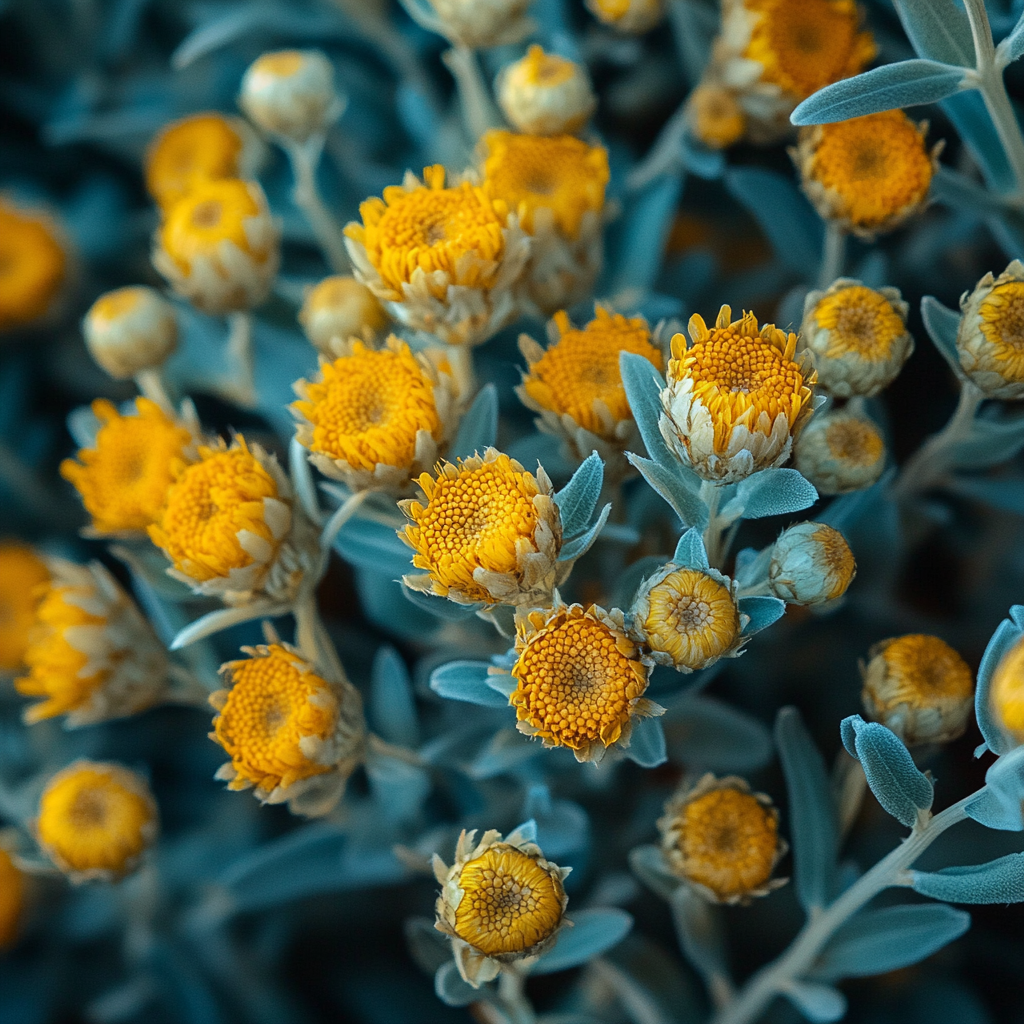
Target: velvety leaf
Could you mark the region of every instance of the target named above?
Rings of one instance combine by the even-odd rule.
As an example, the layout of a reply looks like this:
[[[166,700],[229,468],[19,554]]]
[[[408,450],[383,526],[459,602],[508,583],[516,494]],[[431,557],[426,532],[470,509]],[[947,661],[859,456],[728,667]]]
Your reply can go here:
[[[466,1006],[481,999],[483,994],[463,980],[453,960],[449,960],[438,968],[435,977],[435,992],[440,999],[449,1006],[458,1007]]]
[[[675,758],[696,770],[725,771],[747,771],[765,764],[772,757],[772,742],[770,733],[763,724],[748,714],[714,699],[706,697],[686,697],[670,709],[663,720],[670,750]]]
[[[676,547],[672,560],[675,564],[685,568],[704,570],[709,569],[709,564],[701,533],[698,529],[692,528],[683,533]]]
[[[924,296],[921,302],[922,319],[929,336],[942,356],[957,376],[963,379],[964,375],[959,359],[956,343],[961,317],[959,312],[949,309],[932,296]]]
[[[826,1024],[839,1020],[845,1015],[847,1005],[845,996],[839,991],[829,986],[809,982],[792,980],[781,991],[806,1018],[814,1024]]]
[[[969,20],[964,9],[953,0],[892,0],[905,31],[919,57],[968,68],[975,66],[975,56]]]
[[[531,971],[532,974],[547,974],[568,969],[589,961],[614,946],[623,939],[632,927],[633,919],[631,915],[616,908],[604,908],[573,911],[569,915],[574,927],[562,929],[554,947],[538,961]]]
[[[441,696],[453,699],[489,707],[508,707],[508,700],[489,686],[487,681],[489,666],[487,662],[460,660],[451,662],[434,669],[430,676],[430,688]]]
[[[752,635],[766,628],[784,616],[786,611],[786,602],[780,599],[766,594],[740,598],[737,603],[741,612],[749,617],[749,621],[742,631],[744,636]]]
[[[673,508],[684,527],[694,527],[703,528],[708,522],[708,508],[696,493],[687,487],[681,473],[682,467],[677,464],[678,470],[657,463],[631,453],[627,453],[628,460],[660,496]]]
[[[653,768],[667,761],[665,734],[659,718],[642,718],[635,721],[630,739],[630,744],[625,753],[628,758],[644,768]]]
[[[584,531],[590,522],[603,485],[604,468],[603,463],[597,453],[593,452],[579,467],[565,486],[554,495],[554,501],[558,508],[561,519],[564,537],[571,538]]]
[[[577,559],[587,552],[596,540],[606,523],[612,507],[610,502],[604,506],[597,520],[583,533],[563,543],[558,555],[558,561],[563,562]]]
[[[913,888],[920,893],[933,898],[955,903],[978,904],[1003,904],[1024,902],[1024,853],[1014,853],[984,864],[950,867],[932,873],[911,871]]]
[[[812,484],[796,470],[791,468],[765,469],[738,483],[735,496],[722,508],[722,515],[727,519],[741,517],[748,520],[801,511],[813,505],[819,495]]]
[[[405,664],[396,650],[386,644],[378,650],[373,663],[370,692],[367,710],[372,726],[385,740],[403,746],[413,748],[419,745],[418,718],[409,677]]]
[[[660,432],[659,423],[662,412],[660,393],[665,387],[665,381],[655,366],[648,360],[639,354],[623,351],[620,355],[620,371],[629,404],[648,455],[657,463],[664,466],[676,465],[677,461],[669,450]]]

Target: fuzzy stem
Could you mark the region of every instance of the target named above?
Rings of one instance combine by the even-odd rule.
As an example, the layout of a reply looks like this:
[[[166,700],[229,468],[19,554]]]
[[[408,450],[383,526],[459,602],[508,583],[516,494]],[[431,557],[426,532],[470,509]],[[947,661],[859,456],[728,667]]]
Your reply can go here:
[[[138,372],[134,379],[137,387],[141,395],[158,405],[166,413],[174,419],[176,415],[173,404],[168,394],[159,368],[149,368]]]
[[[700,496],[707,505],[709,514],[708,523],[704,531],[703,538],[709,563],[714,568],[721,568],[728,553],[728,543],[725,535],[732,523],[732,519],[727,520],[717,514],[722,490],[720,485],[705,480],[701,485]]]
[[[465,124],[474,144],[489,129],[495,127],[500,123],[488,90],[481,73],[474,50],[464,46],[457,45],[444,53],[443,59],[456,81]]]
[[[626,178],[626,188],[630,191],[638,191],[657,178],[669,174],[678,174],[683,168],[681,153],[689,123],[687,97],[680,105],[664,126],[648,153],[633,169]]]
[[[349,261],[345,248],[341,228],[323,201],[316,184],[316,173],[326,137],[321,133],[313,136],[303,143],[281,138],[280,142],[289,158],[295,179],[293,198],[296,205],[303,211],[332,270],[336,273],[343,273],[349,270]]]
[[[254,362],[252,348],[253,318],[249,309],[229,313],[228,359],[235,369],[233,375],[224,391],[227,397],[244,407],[255,407],[257,399],[254,376]]]
[[[825,225],[825,230],[822,260],[819,271],[818,284],[818,289],[827,289],[837,278],[841,277],[845,261],[846,241],[846,234],[839,226],[828,220]]]
[[[524,987],[524,977],[513,966],[502,970],[498,978],[498,995],[497,1002],[508,1018],[510,1024],[535,1024],[536,1017],[532,1004],[525,994]]]

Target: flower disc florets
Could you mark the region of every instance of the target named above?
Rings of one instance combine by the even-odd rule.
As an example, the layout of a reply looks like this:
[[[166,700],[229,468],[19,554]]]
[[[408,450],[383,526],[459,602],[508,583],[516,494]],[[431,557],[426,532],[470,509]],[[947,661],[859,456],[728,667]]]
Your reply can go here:
[[[687,115],[692,133],[702,143],[710,149],[723,149],[739,141],[743,136],[747,128],[746,116],[734,93],[720,84],[710,81],[704,81],[693,89],[687,101]]]
[[[539,465],[536,476],[524,470],[521,464],[489,447],[482,457],[474,455],[457,463],[439,462],[434,478],[425,472],[417,481],[426,501],[406,500],[399,505],[412,523],[398,534],[416,552],[412,564],[427,574],[403,577],[407,587],[464,603],[524,605],[546,603],[569,563],[556,563],[563,536],[558,509],[552,500],[553,488],[547,475]]]
[[[572,750],[577,760],[599,762],[611,746],[628,747],[634,718],[661,715],[665,709],[643,697],[653,663],[650,655],[627,634],[623,613],[615,608],[610,613],[597,606],[565,605],[557,601],[552,609],[517,614],[516,650],[519,657],[511,671],[518,684],[510,699],[518,717],[517,729],[527,735],[540,737],[546,747],[564,746]]]
[[[642,34],[653,28],[663,19],[665,11],[665,0],[586,0],[586,6],[599,21],[624,34]]]
[[[793,359],[798,338],[767,324],[760,328],[752,312],[730,323],[731,308],[723,306],[711,331],[696,313],[689,321],[690,347],[681,333],[673,337],[666,387],[661,394],[662,413],[659,426],[663,437],[680,460],[703,479],[725,484],[739,481],[756,471],[781,465],[790,456],[793,440],[813,411],[812,390],[816,378]]]
[[[396,320],[407,326],[437,335],[442,341],[454,345],[482,343],[514,317],[515,303],[512,289],[527,262],[530,242],[505,204],[491,199],[482,189],[467,182],[445,188],[445,168],[437,165],[424,169],[424,183],[408,172],[403,185],[385,188],[382,199],[370,198],[360,205],[361,223],[352,222],[345,227],[346,243],[358,279],[368,287]]]
[[[34,624],[36,609],[42,588],[49,580],[49,571],[45,563],[30,546],[15,542],[0,542],[0,674],[14,673],[23,665],[25,653],[28,647],[30,631]]]
[[[297,316],[309,340],[323,355],[334,358],[340,357],[346,349],[350,338],[360,339],[368,343],[374,342],[387,326],[388,318],[376,297],[367,287],[351,276],[335,275],[323,279],[308,292]]]
[[[38,596],[35,619],[24,656],[27,673],[14,682],[21,695],[45,698],[24,710],[25,721],[31,723],[64,714],[67,728],[88,725],[139,713],[160,700],[168,682],[168,664],[165,649],[146,620],[116,581],[98,562],[83,567],[57,558],[48,560],[50,581]]]
[[[495,830],[486,831],[479,843],[475,843],[476,830],[460,834],[453,865],[449,867],[435,854],[434,874],[442,889],[436,903],[436,928],[451,938],[456,965],[463,979],[475,988],[494,979],[505,965],[540,956],[553,946],[565,921],[564,914],[568,902],[562,883],[570,871],[546,860],[537,844],[525,840],[515,831],[505,839]]]
[[[222,746],[231,759],[215,775],[235,791],[255,787],[255,794],[262,803],[288,802],[292,812],[315,817],[329,812],[341,798],[347,780],[362,757],[365,729],[360,695],[346,679],[327,681],[294,649],[285,643],[242,649],[250,657],[223,665],[221,672],[231,677],[231,687],[211,694],[210,702],[218,712],[210,738]]]
[[[518,131],[534,135],[555,135],[576,133],[585,125],[596,107],[596,102],[586,70],[583,66],[558,55],[546,53],[540,45],[532,44],[524,57],[502,69],[495,84],[501,110]]]
[[[161,366],[176,349],[178,337],[177,323],[173,307],[154,289],[144,286],[118,288],[99,297],[85,316],[82,326],[87,348],[94,361],[114,379],[128,379],[145,370]]]
[[[769,569],[768,582],[772,593],[788,603],[800,605],[813,605],[837,599],[845,593],[856,573],[856,564],[849,546],[842,534],[831,526],[813,522],[803,522],[784,530],[773,547]]]
[[[744,904],[785,884],[786,880],[770,878],[775,867],[788,847],[778,833],[779,814],[766,794],[752,793],[746,781],[734,775],[719,779],[708,773],[693,788],[683,787],[666,805],[665,814],[657,823],[662,835],[662,849],[670,869],[704,898],[715,903]]]
[[[988,699],[992,712],[1002,731],[1008,734],[1014,744],[1024,744],[1024,638],[1018,638],[1000,659],[991,677]]]
[[[802,432],[794,448],[794,467],[824,495],[842,494],[870,487],[880,478],[886,462],[886,446],[879,427],[859,409],[851,408],[852,403],[842,409],[817,414]]]
[[[80,760],[50,778],[41,798],[34,829],[40,846],[59,869],[74,883],[96,880],[114,881],[133,871],[156,838],[158,830],[157,806],[143,777],[118,765]]]
[[[989,398],[1024,399],[1024,264],[1014,259],[997,279],[990,272],[980,280],[974,290],[961,298],[962,315],[956,343],[961,367],[974,384]]]
[[[56,224],[41,211],[22,210],[0,197],[0,334],[49,318],[57,308],[68,274],[68,254]]]

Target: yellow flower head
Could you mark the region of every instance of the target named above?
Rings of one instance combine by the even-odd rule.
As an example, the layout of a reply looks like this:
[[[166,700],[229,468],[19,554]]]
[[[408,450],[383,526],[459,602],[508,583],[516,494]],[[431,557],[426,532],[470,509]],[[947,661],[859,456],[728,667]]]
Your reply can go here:
[[[41,798],[35,828],[39,844],[56,866],[74,882],[94,880],[115,880],[131,872],[154,841],[158,832],[157,808],[146,782],[141,776],[118,765],[80,760],[50,778]]]
[[[178,338],[177,323],[173,307],[154,289],[144,286],[133,286],[114,290],[101,295],[92,306],[83,320],[82,327],[89,353],[98,365],[115,379],[126,379],[146,370],[160,366],[175,350]]]
[[[399,504],[412,523],[398,534],[414,550],[413,565],[428,575],[403,577],[407,586],[461,603],[537,604],[549,597],[558,579],[556,561],[562,538],[560,516],[552,498],[553,490],[548,476],[539,466],[536,477],[507,456],[489,447],[483,455],[460,460],[458,464],[440,462],[435,476],[425,473],[417,480],[425,501],[406,500]]]
[[[47,567],[30,546],[15,542],[0,542],[0,673],[13,673],[22,666],[29,641],[29,633],[34,622],[40,589],[50,580]]]
[[[491,829],[476,843],[476,831],[460,833],[454,864],[450,868],[434,855],[434,874],[442,888],[436,903],[436,929],[451,937],[456,964],[464,980],[476,988],[496,977],[503,965],[542,954],[552,947],[562,926],[567,901],[562,881],[571,871],[545,860],[539,846],[523,838],[518,829],[503,840],[500,833]]]
[[[346,225],[347,246],[359,280],[364,282],[395,318],[407,326],[433,333],[449,344],[480,344],[508,321],[515,311],[510,288],[523,270],[530,245],[504,202],[494,200],[482,189],[466,181],[446,188],[444,167],[437,165],[424,169],[424,184],[409,173],[403,185],[385,188],[382,199],[370,198],[360,205],[361,222]]]
[[[257,58],[248,68],[242,80],[239,104],[248,117],[263,131],[301,143],[318,133],[323,133],[342,113],[345,106],[335,90],[333,65],[323,52],[316,50],[287,50],[266,53]]]
[[[1024,743],[1024,639],[1019,638],[1006,652],[1000,660],[991,678],[989,700],[995,718],[1002,730],[1009,734],[1015,744]]]
[[[532,44],[523,58],[505,67],[499,75],[496,85],[499,103],[505,115],[518,131],[534,135],[555,135],[576,133],[586,124],[597,104],[584,66],[557,55],[546,53],[540,45]]]
[[[40,592],[24,661],[28,673],[14,681],[19,694],[45,699],[25,709],[24,718],[30,723],[65,714],[68,728],[91,724],[138,713],[159,701],[167,681],[166,652],[150,626],[114,578],[97,562],[85,567],[58,559],[49,560],[50,580]]]
[[[896,288],[871,289],[854,279],[840,278],[826,291],[812,291],[806,296],[800,334],[800,347],[815,368],[820,389],[837,397],[874,396],[892,383],[914,350],[914,339],[905,327],[909,308]]]
[[[705,82],[695,87],[687,100],[687,114],[693,135],[709,149],[724,149],[739,141],[746,131],[747,118],[734,93],[721,85]]]
[[[768,581],[773,594],[788,603],[800,605],[813,605],[837,599],[844,594],[856,574],[856,564],[848,543],[839,531],[828,525],[809,521],[800,523],[782,532],[772,549]]]
[[[255,787],[260,802],[275,803],[288,802],[294,812],[312,816],[328,812],[341,797],[346,781],[360,759],[365,730],[360,695],[346,680],[331,682],[318,675],[313,666],[288,645],[276,644],[242,649],[250,657],[223,665],[222,672],[230,676],[231,687],[211,694],[210,702],[218,711],[210,738],[222,746],[231,759],[216,773],[233,791]]]
[[[797,440],[794,451],[794,465],[816,488],[820,494],[833,495],[864,489],[875,483],[881,475],[886,461],[886,446],[879,427],[859,408],[850,403],[842,409],[829,411],[815,416]]]
[[[41,212],[22,210],[0,197],[0,333],[19,328],[41,319],[53,309],[68,275],[68,256],[54,223]]]
[[[356,340],[349,343],[334,362],[323,361],[317,382],[297,381],[295,389],[302,399],[291,406],[298,421],[297,438],[311,453],[310,459],[321,471],[355,489],[408,490],[409,480],[436,463],[440,447],[454,428],[455,387],[450,374],[439,372],[427,356],[413,354],[406,343],[392,335],[385,347],[377,351]]]
[[[145,179],[148,192],[165,211],[199,184],[214,180],[254,176],[262,159],[262,147],[252,129],[241,119],[210,112],[189,116],[165,126],[151,143],[145,158]]]
[[[737,655],[742,643],[740,635],[746,618],[741,616],[735,598],[735,587],[731,580],[715,570],[687,568],[669,563],[647,580],[639,591],[631,613],[633,633],[651,650],[654,661],[686,673],[710,666],[721,657]]]
[[[925,207],[932,177],[938,166],[938,155],[942,148],[941,142],[929,152],[925,142],[927,123],[915,124],[901,110],[891,110],[844,121],[802,129],[793,156],[800,171],[803,189],[821,216],[841,228],[867,240],[893,230]]]
[[[519,732],[540,737],[547,747],[564,746],[572,750],[577,760],[600,762],[610,746],[628,747],[634,718],[660,715],[665,710],[643,697],[653,661],[626,633],[622,611],[556,603],[551,610],[529,612],[517,618],[516,650],[519,657],[511,672],[518,684],[509,701],[516,709]]]
[[[164,220],[154,237],[153,264],[177,292],[206,313],[216,314],[245,309],[258,305],[268,294],[279,265],[279,232],[261,188],[257,183],[238,179],[200,181],[188,193],[167,208]]]
[[[664,0],[586,0],[586,5],[593,15],[601,22],[624,34],[642,34],[656,26],[664,18],[665,4]]]
[[[351,337],[371,343],[387,326],[388,318],[376,297],[367,287],[351,276],[335,275],[323,279],[308,292],[298,316],[300,322],[311,343],[324,355],[338,358]]]
[[[962,316],[957,338],[957,347],[961,366],[970,379],[988,398],[1017,399],[1024,397],[1024,264],[1014,259],[997,279],[990,273],[985,275],[972,292],[961,297]]]
[[[195,456],[193,431],[168,416],[158,405],[141,397],[135,400],[135,414],[123,416],[107,399],[93,401],[92,410],[99,424],[93,447],[78,450],[77,461],[67,459],[61,463],[60,474],[74,485],[92,519],[92,529],[101,534],[143,532],[158,519],[176,472],[183,461],[191,461]]]
[[[936,636],[911,634],[878,642],[870,649],[868,665],[862,665],[863,686],[862,699],[868,715],[893,730],[908,744],[948,742],[962,735],[973,709],[974,681],[970,669],[958,652]]]
[[[0,846],[0,952],[10,948],[17,939],[25,901],[25,880],[21,871],[15,864],[9,852]]]
[[[786,879],[771,879],[772,871],[788,847],[778,833],[778,812],[765,794],[752,793],[746,781],[734,776],[718,779],[708,773],[692,789],[682,788],[666,805],[665,814],[657,823],[662,835],[662,850],[671,870],[707,900],[717,903],[744,904],[785,884]]]
[[[722,306],[714,328],[709,331],[700,315],[692,316],[689,323],[690,348],[682,334],[673,336],[666,388],[661,395],[663,413],[659,424],[664,438],[679,458],[703,479],[726,483],[738,481],[761,469],[779,466],[789,457],[793,440],[813,411],[812,390],[816,377],[794,360],[797,337],[768,324],[759,329],[756,317],[751,312],[730,323],[731,308]]]

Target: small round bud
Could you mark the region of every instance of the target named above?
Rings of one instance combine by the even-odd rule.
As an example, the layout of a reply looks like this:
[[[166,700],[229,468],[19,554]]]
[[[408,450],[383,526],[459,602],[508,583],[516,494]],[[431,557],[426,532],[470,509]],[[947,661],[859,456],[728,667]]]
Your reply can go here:
[[[108,292],[98,298],[85,316],[82,326],[88,350],[95,362],[111,376],[117,379],[131,378],[141,371],[161,366],[177,346],[178,331],[173,307],[155,290],[146,286],[130,286]]]
[[[989,398],[1016,400],[1024,398],[1024,359],[1021,354],[1024,337],[1024,264],[1014,259],[997,279],[990,273],[985,275],[970,294],[965,294],[961,300],[962,316],[956,342],[961,367],[974,384]]]
[[[368,288],[350,275],[334,275],[324,279],[310,289],[306,296],[298,318],[308,339],[323,354],[337,358],[351,337],[370,342],[383,332],[389,321],[381,304]]]
[[[583,127],[594,111],[596,102],[586,70],[580,65],[568,59],[547,53],[538,45],[531,45],[525,57],[503,68],[496,82],[499,103],[505,115],[519,132],[535,135],[574,134]]]
[[[702,143],[710,149],[723,149],[739,141],[746,130],[746,116],[735,95],[729,90],[719,85],[702,83],[693,90],[688,100],[687,113],[692,133]]]
[[[865,489],[876,482],[884,469],[886,458],[885,444],[878,426],[861,411],[848,407],[815,415],[794,444],[794,467],[813,484],[820,494],[833,495]]]
[[[868,665],[862,665],[863,686],[862,699],[868,715],[893,730],[908,744],[948,742],[962,735],[972,710],[974,687],[972,674],[964,659],[950,646],[937,637],[921,634],[912,634],[880,641],[870,649]]]
[[[619,32],[629,34],[641,34],[650,30],[662,20],[665,10],[665,0],[586,0],[586,6],[598,20]]]
[[[322,132],[340,116],[344,105],[335,90],[333,65],[321,51],[286,50],[264,54],[251,64],[243,77],[239,104],[248,117],[263,131],[302,143],[313,135]]]
[[[0,195],[0,334],[17,329],[49,321],[61,306],[61,300],[67,291],[70,267],[69,249],[56,222],[43,211],[18,208]]]
[[[855,561],[848,544],[840,532],[827,525],[813,522],[802,522],[784,531],[774,545],[771,556],[768,580],[772,593],[788,603],[800,605],[814,605],[837,599],[845,593],[856,573]]]
[[[1024,638],[1018,637],[1001,658],[990,678],[988,700],[990,711],[1003,732],[1008,734],[1014,745],[1024,743]]]
[[[498,46],[518,42],[531,32],[534,26],[525,13],[532,0],[428,0],[440,20],[442,33],[454,44],[472,49]]]

